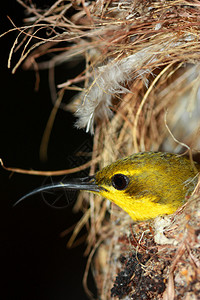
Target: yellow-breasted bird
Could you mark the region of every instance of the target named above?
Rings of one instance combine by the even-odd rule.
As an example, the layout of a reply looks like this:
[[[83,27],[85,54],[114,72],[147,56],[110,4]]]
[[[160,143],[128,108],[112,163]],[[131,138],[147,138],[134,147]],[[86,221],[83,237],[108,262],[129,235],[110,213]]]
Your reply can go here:
[[[197,182],[197,175],[200,170],[200,165],[194,161],[193,165],[188,158],[175,154],[160,152],[142,152],[118,160],[99,171],[93,176],[73,180],[69,182],[62,182],[52,185],[47,185],[32,191],[20,199],[16,204],[28,197],[39,192],[55,189],[84,190],[98,194],[108,199],[118,205],[130,215],[134,221],[145,220],[157,217],[162,215],[174,213],[186,201],[186,197],[189,196],[194,189]]]

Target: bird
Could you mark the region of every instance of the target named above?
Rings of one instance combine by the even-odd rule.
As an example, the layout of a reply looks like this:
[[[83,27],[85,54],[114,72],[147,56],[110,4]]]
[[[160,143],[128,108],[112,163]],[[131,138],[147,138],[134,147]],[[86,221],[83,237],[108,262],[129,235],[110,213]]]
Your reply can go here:
[[[198,174],[200,170],[200,164],[191,160],[187,157],[182,155],[165,152],[140,152],[118,160],[105,167],[101,170],[97,171],[95,175],[63,182],[59,182],[52,185],[47,185],[36,189],[27,194],[17,201],[15,205],[26,198],[38,193],[46,191],[63,189],[70,190],[83,190],[100,195],[114,203],[128,213],[134,221],[142,221],[156,218],[158,216],[173,214],[176,210],[184,204],[194,190],[198,180]]]

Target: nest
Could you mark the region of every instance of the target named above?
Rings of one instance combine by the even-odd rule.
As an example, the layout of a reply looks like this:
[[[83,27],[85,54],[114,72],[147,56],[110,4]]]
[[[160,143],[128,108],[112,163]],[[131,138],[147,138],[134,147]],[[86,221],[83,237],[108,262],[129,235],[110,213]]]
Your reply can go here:
[[[43,10],[34,6],[32,2],[18,0],[25,8],[27,13],[26,24],[23,28],[14,27],[19,33],[10,53],[9,66],[14,52],[22,49],[19,61],[13,68],[14,73],[21,63],[24,69],[34,68],[36,72],[36,87],[39,82],[39,69],[49,68],[51,93],[55,104],[45,132],[40,155],[45,158],[51,128],[58,108],[70,110],[78,116],[76,126],[94,134],[93,151],[90,163],[90,173],[94,174],[95,170],[103,167],[119,158],[141,151],[167,151],[179,153],[188,150],[198,150],[200,142],[199,132],[200,98],[200,9],[198,1],[142,1],[138,0],[132,1],[64,1],[58,0],[49,8]],[[84,285],[88,296],[93,297],[87,287],[87,272],[91,264],[98,289],[98,298],[103,299],[197,299],[200,291],[199,272],[199,219],[200,203],[197,189],[190,201],[174,215],[167,218],[160,218],[150,222],[133,223],[129,216],[114,205],[96,195],[80,194],[74,210],[82,209],[84,214],[70,240],[69,245],[73,243],[79,230],[86,225],[88,232],[86,255],[89,255],[84,278]],[[58,86],[59,91],[57,96],[52,73],[55,66],[67,61],[76,61],[82,59],[85,63],[85,69],[77,76]],[[69,105],[63,102],[63,95],[69,88],[79,92]],[[45,61],[40,57],[50,53],[52,58]]]

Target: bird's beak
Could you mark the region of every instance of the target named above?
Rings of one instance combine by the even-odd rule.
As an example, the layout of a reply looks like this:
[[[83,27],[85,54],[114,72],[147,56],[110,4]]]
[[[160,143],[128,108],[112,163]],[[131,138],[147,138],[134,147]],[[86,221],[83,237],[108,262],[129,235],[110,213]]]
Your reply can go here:
[[[100,187],[96,184],[95,175],[94,176],[90,176],[82,178],[76,179],[69,181],[65,182],[61,182],[50,185],[43,186],[32,191],[27,194],[18,200],[14,205],[15,206],[22,201],[27,198],[41,192],[50,191],[55,191],[64,189],[65,190],[85,190],[87,191],[99,193],[101,189],[101,187]]]

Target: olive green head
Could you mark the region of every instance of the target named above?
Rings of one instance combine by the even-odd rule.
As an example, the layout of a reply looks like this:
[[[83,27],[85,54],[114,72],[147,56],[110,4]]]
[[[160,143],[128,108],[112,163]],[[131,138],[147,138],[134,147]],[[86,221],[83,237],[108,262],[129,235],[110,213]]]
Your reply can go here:
[[[159,153],[149,152],[145,152],[132,155],[123,159],[121,159],[104,168],[93,176],[73,180],[66,182],[60,182],[56,184],[44,186],[29,193],[20,199],[15,205],[28,197],[40,192],[59,189],[76,190],[84,190],[99,194],[115,203],[128,213],[134,220],[144,220],[154,218],[160,215],[170,214],[175,212],[185,201],[187,196],[191,194],[197,182],[197,176],[200,166],[196,163],[192,163],[188,158],[174,154],[158,152]]]
[[[191,164],[190,160],[185,157],[176,154],[164,153],[145,152],[133,155],[117,161],[97,172],[95,177],[96,185],[101,187],[99,194],[114,202],[123,209],[135,220],[143,220],[153,218],[159,215],[170,214],[176,211],[185,201],[186,197],[193,191],[197,181],[197,174],[200,167],[199,165],[195,163],[195,167]]]

